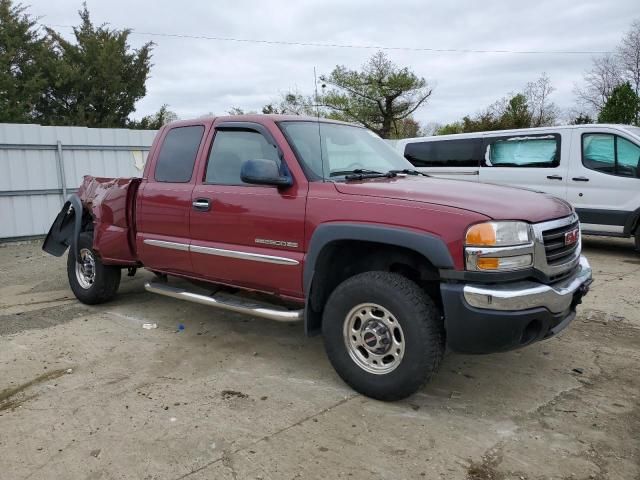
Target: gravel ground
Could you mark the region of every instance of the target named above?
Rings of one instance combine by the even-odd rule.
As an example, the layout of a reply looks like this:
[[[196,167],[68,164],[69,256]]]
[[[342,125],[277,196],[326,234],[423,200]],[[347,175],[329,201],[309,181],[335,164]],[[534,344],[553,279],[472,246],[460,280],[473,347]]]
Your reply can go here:
[[[320,338],[305,338],[301,325],[287,325],[227,313],[146,293],[142,283],[152,275],[143,271],[133,278],[124,277],[117,300],[94,308],[77,303],[67,285],[65,261],[45,255],[37,242],[0,246],[0,420],[0,479],[245,479],[343,478],[434,479],[640,479],[640,257],[628,240],[586,238],[585,251],[594,268],[595,282],[571,327],[558,337],[516,352],[484,356],[447,355],[437,378],[408,400],[386,404],[357,395],[340,381],[327,361]],[[142,323],[157,323],[158,329],[143,330]]]

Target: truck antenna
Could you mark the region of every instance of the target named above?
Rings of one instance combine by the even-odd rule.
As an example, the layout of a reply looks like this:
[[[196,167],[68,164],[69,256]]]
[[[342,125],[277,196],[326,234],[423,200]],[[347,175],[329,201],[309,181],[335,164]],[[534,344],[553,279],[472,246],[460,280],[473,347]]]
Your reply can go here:
[[[316,114],[318,128],[319,148],[323,181],[325,181],[325,171],[323,155],[322,150],[322,140],[321,136],[320,115],[319,106],[318,87],[316,71],[316,67],[314,65],[313,69],[314,79],[315,99],[314,99]]]

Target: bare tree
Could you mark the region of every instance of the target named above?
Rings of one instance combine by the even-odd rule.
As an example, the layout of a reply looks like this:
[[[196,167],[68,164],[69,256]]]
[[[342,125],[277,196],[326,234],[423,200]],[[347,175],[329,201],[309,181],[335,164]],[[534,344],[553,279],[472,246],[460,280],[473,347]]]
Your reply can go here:
[[[555,89],[551,84],[551,80],[545,72],[535,81],[526,83],[524,94],[527,100],[527,104],[531,115],[531,127],[549,126],[554,124],[558,115],[558,110],[556,106],[549,98]]]
[[[594,58],[592,68],[584,74],[584,87],[575,86],[574,92],[585,109],[595,113],[599,112],[606,103],[610,96],[614,88],[622,83],[622,74],[620,64],[617,57],[611,54]]]
[[[631,28],[622,39],[621,44],[618,48],[617,55],[624,79],[629,82],[636,95],[640,95],[640,20],[636,20],[632,24]],[[640,112],[637,112],[635,120],[638,125]]]

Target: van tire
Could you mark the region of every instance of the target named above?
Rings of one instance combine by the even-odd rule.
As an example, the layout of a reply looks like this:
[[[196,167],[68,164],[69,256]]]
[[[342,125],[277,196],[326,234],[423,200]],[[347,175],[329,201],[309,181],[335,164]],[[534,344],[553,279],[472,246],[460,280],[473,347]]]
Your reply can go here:
[[[640,252],[640,226],[636,229],[635,236],[635,247],[638,252]]]
[[[444,327],[442,317],[431,298],[415,283],[399,274],[381,271],[372,271],[356,275],[342,282],[330,295],[323,314],[322,329],[325,348],[329,359],[339,376],[355,390],[362,394],[379,400],[392,401],[407,397],[417,391],[436,371],[444,355],[445,345]]]
[[[104,265],[92,247],[93,241],[92,232],[82,232],[79,237],[77,249],[81,257],[81,262],[76,262],[76,255],[72,248],[69,249],[67,264],[67,271],[69,284],[75,296],[83,303],[91,305],[107,302],[114,297],[119,287],[121,276],[121,267]]]

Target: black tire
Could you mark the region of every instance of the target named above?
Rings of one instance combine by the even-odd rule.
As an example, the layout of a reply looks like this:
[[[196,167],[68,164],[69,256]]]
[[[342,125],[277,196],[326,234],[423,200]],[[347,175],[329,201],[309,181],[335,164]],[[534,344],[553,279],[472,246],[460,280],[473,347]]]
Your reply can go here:
[[[69,249],[67,264],[67,271],[69,284],[75,296],[83,303],[92,305],[106,302],[112,299],[115,295],[119,287],[121,276],[121,271],[120,267],[103,265],[100,259],[92,249],[93,237],[91,232],[82,232],[79,237],[78,251],[82,252],[83,250],[90,253],[93,260],[94,266],[93,270],[94,274],[90,284],[87,279],[83,286],[76,271],[76,254]]]
[[[640,226],[636,229],[635,238],[635,247],[638,252],[640,252]]]
[[[386,401],[398,400],[407,397],[417,391],[437,370],[445,351],[444,330],[441,314],[427,294],[415,283],[396,273],[374,271],[356,275],[344,281],[331,294],[323,314],[322,329],[325,347],[329,360],[341,378],[355,390],[369,397]],[[359,365],[350,355],[358,356],[356,351],[347,345],[352,332],[345,324],[351,319],[360,314],[354,307],[369,303],[376,304],[387,310],[393,317],[391,321],[400,324],[404,351],[403,355],[393,370],[387,373],[371,373]],[[363,342],[367,338],[362,334]]]

